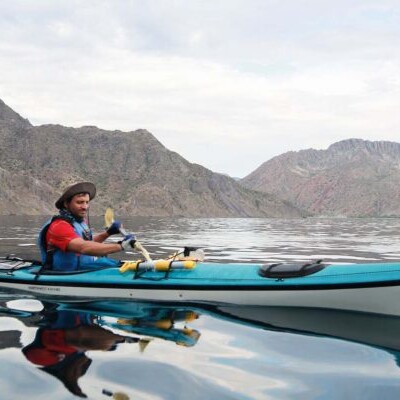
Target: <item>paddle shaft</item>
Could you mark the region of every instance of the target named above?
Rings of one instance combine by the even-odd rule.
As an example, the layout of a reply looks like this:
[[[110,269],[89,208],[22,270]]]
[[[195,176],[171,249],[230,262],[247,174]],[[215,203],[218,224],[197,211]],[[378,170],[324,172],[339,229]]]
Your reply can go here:
[[[122,227],[119,229],[120,234],[124,236],[128,235],[127,231]]]
[[[140,242],[136,241],[135,240],[134,248],[142,253],[144,257],[147,261],[151,261],[151,258],[149,254],[146,249],[142,246]],[[106,225],[111,225],[114,221],[114,214],[112,208],[109,207],[106,211],[105,219],[106,221]],[[126,230],[122,227],[119,230],[120,234],[124,236],[124,237],[128,234]]]
[[[146,249],[142,246],[140,242],[136,241],[135,242],[133,246],[133,247],[141,252],[147,261],[151,261],[151,258],[149,254]],[[126,236],[127,234],[126,230],[125,229],[121,227],[119,231],[120,231],[121,235]]]

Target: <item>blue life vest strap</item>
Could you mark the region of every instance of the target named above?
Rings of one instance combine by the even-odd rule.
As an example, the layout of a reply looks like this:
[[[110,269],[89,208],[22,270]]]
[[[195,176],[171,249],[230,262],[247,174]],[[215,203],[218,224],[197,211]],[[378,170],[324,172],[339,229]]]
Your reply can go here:
[[[53,265],[53,260],[55,248],[49,248],[47,245],[46,240],[46,236],[50,226],[54,221],[58,220],[62,220],[68,223],[73,227],[73,218],[66,216],[56,215],[54,216],[53,216],[51,220],[44,228],[41,234],[41,244],[43,249],[45,249],[46,255],[45,259],[42,266],[38,272],[37,275],[39,275],[42,270],[45,270],[52,269]]]

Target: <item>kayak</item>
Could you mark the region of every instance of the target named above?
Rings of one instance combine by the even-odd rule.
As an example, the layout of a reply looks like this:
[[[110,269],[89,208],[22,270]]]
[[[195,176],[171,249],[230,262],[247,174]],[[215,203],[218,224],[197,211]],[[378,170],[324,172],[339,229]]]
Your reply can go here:
[[[270,306],[303,307],[357,311],[393,315],[400,315],[400,263],[372,263],[366,264],[326,265],[320,260],[313,262],[284,264],[217,263],[207,262],[195,263],[171,260],[159,260],[142,263],[134,262],[126,263],[110,260],[109,265],[71,272],[43,271],[39,262],[10,258],[6,258],[0,261],[0,288],[47,297],[86,299],[129,299],[141,301],[173,302],[205,304],[224,304],[254,306]],[[157,269],[158,262],[163,268]]]

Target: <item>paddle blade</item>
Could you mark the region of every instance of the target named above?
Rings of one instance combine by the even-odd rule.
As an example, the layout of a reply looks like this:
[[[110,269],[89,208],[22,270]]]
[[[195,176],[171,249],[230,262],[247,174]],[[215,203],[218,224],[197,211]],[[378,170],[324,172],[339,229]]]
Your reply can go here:
[[[142,246],[140,242],[136,241],[134,245],[134,248],[142,253],[142,254],[147,261],[152,261],[150,256],[147,250]]]
[[[118,392],[113,394],[113,399],[116,400],[128,400],[130,399],[129,396],[124,393],[120,392]]]
[[[149,344],[151,340],[152,339],[141,339],[139,342],[139,349],[142,354],[146,348]]]
[[[116,392],[114,393],[106,389],[104,389],[102,390],[102,394],[103,394],[110,397],[115,400],[130,400],[130,397],[124,393],[122,392]]]
[[[108,207],[105,212],[104,218],[106,227],[110,227],[111,225],[114,221],[114,213],[112,208],[110,207]]]

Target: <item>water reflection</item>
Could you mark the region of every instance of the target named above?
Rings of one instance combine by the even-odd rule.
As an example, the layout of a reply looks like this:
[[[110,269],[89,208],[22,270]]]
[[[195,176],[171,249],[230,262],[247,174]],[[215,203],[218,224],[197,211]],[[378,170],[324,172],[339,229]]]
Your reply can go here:
[[[21,332],[17,330],[0,330],[0,348],[8,348],[15,347],[20,348],[26,359],[32,364],[61,381],[68,391],[78,397],[87,397],[78,382],[87,372],[92,362],[91,358],[87,356],[87,352],[100,351],[107,352],[114,351],[121,343],[136,344],[143,353],[153,339],[160,338],[187,347],[195,346],[200,336],[200,332],[186,325],[197,318],[199,314],[187,308],[159,307],[153,305],[136,303],[110,303],[106,302],[80,303],[62,303],[40,302],[40,311],[29,311],[29,307],[24,310],[25,301],[13,300],[8,303],[3,301],[0,310],[0,316],[14,317],[30,327],[37,327],[34,339],[28,344],[22,347],[21,340]],[[117,395],[105,388],[102,394],[121,399],[130,397]],[[176,323],[184,323],[183,327],[176,327]]]
[[[274,343],[274,335],[270,344],[275,343],[269,350],[270,355],[267,361],[269,371],[275,362],[271,354],[284,354],[288,357],[295,357],[303,351],[300,338],[328,338],[348,343],[360,344],[367,348],[385,352],[400,368],[400,318],[386,316],[331,310],[289,308],[279,307],[230,307],[222,306],[210,308],[186,307],[179,305],[165,305],[153,303],[139,303],[124,301],[105,301],[78,303],[55,303],[35,301],[35,311],[31,311],[32,307],[25,300],[15,300],[8,302],[3,302],[0,309],[0,317],[12,317],[20,321],[27,327],[33,327],[37,330],[32,340],[24,346],[21,342],[21,331],[14,329],[0,330],[0,347],[5,348],[15,347],[20,348],[26,360],[33,366],[59,380],[69,392],[78,397],[86,397],[85,388],[80,384],[80,380],[88,371],[92,363],[91,357],[97,352],[111,353],[122,345],[137,346],[140,352],[146,352],[153,340],[160,339],[185,347],[192,347],[198,344],[201,331],[190,326],[203,318],[224,321],[240,326],[253,328],[276,334],[292,335],[293,339],[289,341],[287,336]],[[118,393],[128,399],[128,395],[121,392],[114,392],[107,387],[102,389],[104,395],[113,396]],[[258,342],[248,342],[246,346],[257,352]],[[324,350],[328,358],[332,356],[330,346]],[[318,353],[318,357],[324,355],[321,348]],[[311,361],[317,355],[310,352]],[[104,382],[110,381],[105,372]],[[249,364],[248,371],[253,371],[254,367]],[[258,357],[250,357],[255,363]],[[352,356],[345,358],[349,363]],[[339,350],[344,345],[338,345]],[[234,363],[234,357],[229,363]]]
[[[34,317],[41,317],[37,323],[38,327],[34,340],[21,350],[28,361],[37,366],[43,371],[59,379],[70,392],[79,397],[87,397],[78,384],[78,380],[86,373],[92,361],[85,353],[90,350],[113,351],[118,344],[124,342],[135,343],[140,342],[138,338],[128,338],[101,327],[96,322],[96,316],[83,312],[57,310],[54,304],[44,303],[42,311]]]

